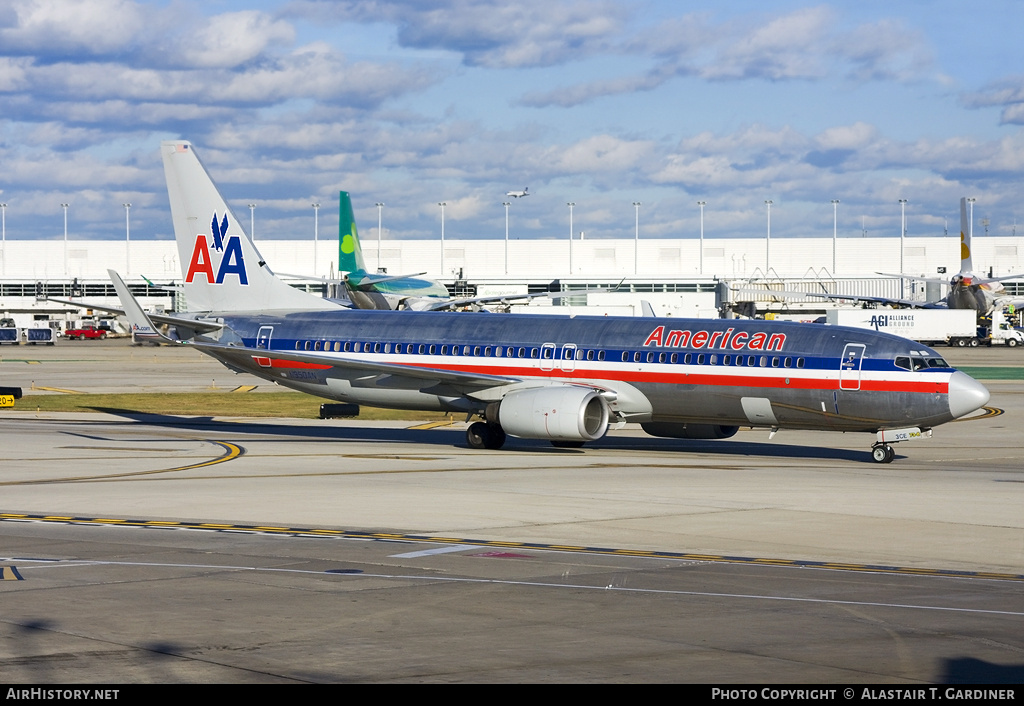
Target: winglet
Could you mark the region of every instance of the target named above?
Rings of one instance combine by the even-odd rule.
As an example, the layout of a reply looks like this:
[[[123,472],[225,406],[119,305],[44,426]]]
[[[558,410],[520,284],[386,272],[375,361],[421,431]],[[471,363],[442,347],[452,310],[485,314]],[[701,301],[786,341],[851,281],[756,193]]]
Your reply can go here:
[[[158,331],[149,317],[144,311],[116,271],[108,269],[108,274],[122,304],[124,308],[124,313],[130,324],[132,332],[136,340],[158,341],[168,343],[179,343],[165,336]]]

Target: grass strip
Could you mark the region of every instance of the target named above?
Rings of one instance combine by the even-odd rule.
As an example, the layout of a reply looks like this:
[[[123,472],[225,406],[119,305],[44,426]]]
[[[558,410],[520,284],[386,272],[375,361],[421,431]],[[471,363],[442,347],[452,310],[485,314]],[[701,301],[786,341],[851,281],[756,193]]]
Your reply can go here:
[[[225,392],[201,392],[193,393],[70,394],[58,395],[27,394],[15,403],[15,409],[54,412],[91,412],[107,409],[166,415],[206,416],[318,418],[320,405],[331,401],[298,392],[276,392],[244,394]],[[406,420],[427,421],[448,419],[448,415],[440,412],[423,412],[360,407],[359,420]]]

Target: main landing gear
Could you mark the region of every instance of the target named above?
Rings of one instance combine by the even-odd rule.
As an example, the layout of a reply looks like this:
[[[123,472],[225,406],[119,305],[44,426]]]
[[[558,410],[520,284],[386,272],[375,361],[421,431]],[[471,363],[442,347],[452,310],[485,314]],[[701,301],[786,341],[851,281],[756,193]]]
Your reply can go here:
[[[475,422],[469,426],[466,433],[468,445],[474,449],[500,449],[504,444],[507,438],[506,434],[502,428],[495,424],[488,424],[484,422]]]
[[[467,443],[470,448],[477,449],[489,449],[494,450],[502,448],[507,438],[507,434],[499,425],[482,422],[475,422],[469,426],[466,433]],[[585,441],[569,440],[551,440],[550,443],[557,448],[579,448],[584,445]]]

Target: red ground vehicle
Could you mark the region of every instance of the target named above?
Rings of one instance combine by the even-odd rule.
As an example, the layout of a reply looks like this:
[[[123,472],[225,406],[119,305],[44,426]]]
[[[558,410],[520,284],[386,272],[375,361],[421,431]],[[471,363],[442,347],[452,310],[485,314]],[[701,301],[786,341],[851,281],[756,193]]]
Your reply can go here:
[[[64,336],[70,339],[105,339],[110,332],[108,329],[97,328],[88,326],[81,328],[69,329],[64,332]]]

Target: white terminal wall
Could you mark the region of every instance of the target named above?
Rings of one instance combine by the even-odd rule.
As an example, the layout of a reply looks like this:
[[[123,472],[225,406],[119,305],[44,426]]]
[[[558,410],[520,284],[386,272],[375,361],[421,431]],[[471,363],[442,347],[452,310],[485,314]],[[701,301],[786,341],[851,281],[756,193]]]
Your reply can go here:
[[[768,249],[764,238],[705,239],[702,274],[699,241],[694,239],[601,239],[573,241],[570,270],[570,240],[512,240],[506,245],[504,240],[445,240],[443,259],[439,240],[382,241],[378,262],[376,240],[362,242],[368,270],[385,267],[390,274],[425,273],[431,277],[450,282],[461,271],[470,282],[484,280],[542,281],[556,279],[612,280],[635,277],[644,280],[706,278],[737,279],[769,275],[788,278],[821,276],[856,277],[874,276],[876,272],[901,273],[900,238],[888,237],[840,238],[835,244],[835,270],[832,238],[779,238],[773,238]],[[146,277],[157,280],[181,279],[180,263],[174,241],[93,241],[22,241],[8,239],[0,252],[0,277],[7,280],[105,279],[109,267],[131,278]],[[337,240],[320,239],[314,256],[314,242],[291,240],[257,240],[257,246],[273,271],[327,277],[337,269]],[[960,244],[958,236],[907,237],[902,254],[903,274],[934,276],[940,266],[950,274],[960,271]],[[974,272],[996,276],[1024,271],[1024,245],[1020,236],[974,236]]]

